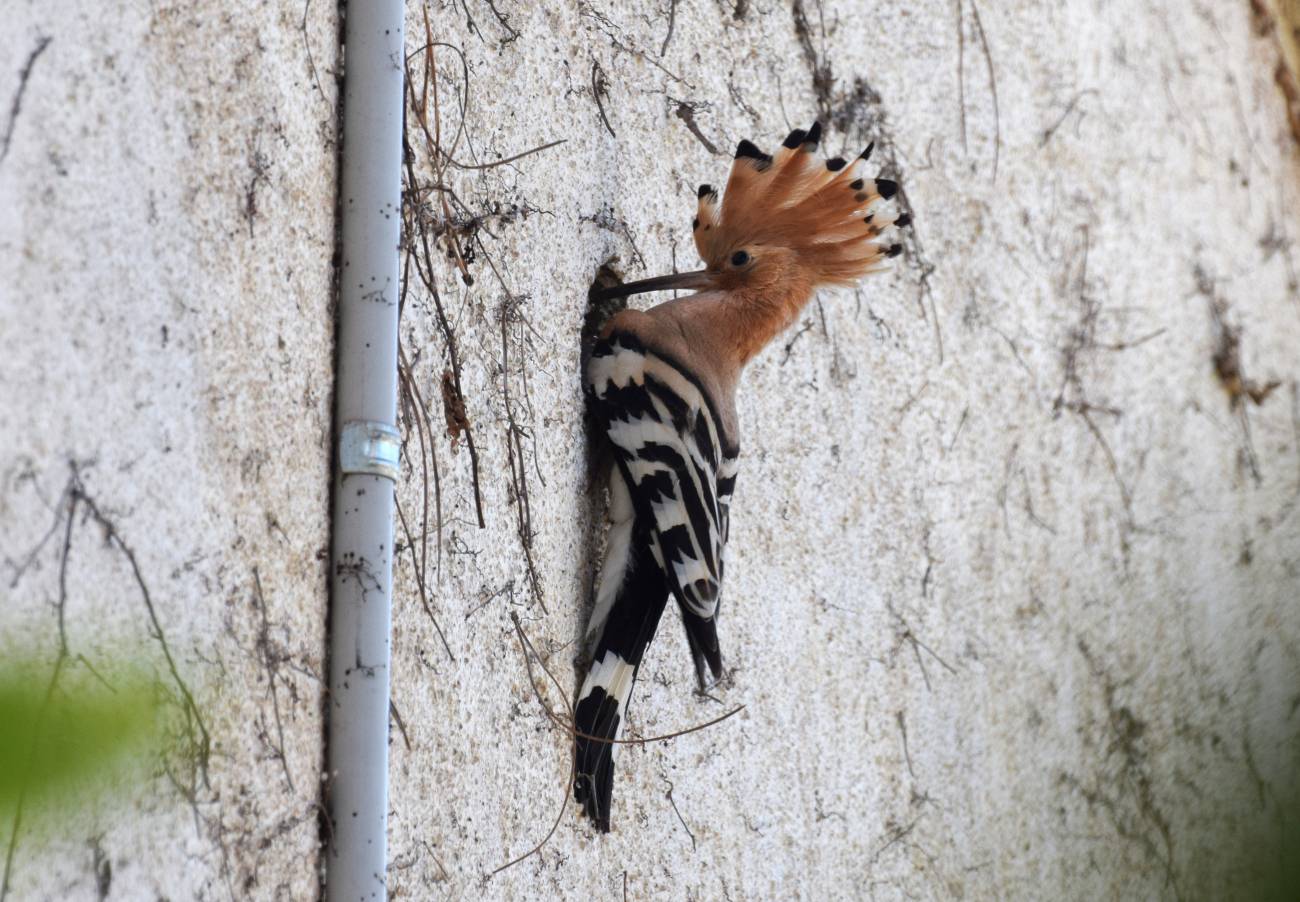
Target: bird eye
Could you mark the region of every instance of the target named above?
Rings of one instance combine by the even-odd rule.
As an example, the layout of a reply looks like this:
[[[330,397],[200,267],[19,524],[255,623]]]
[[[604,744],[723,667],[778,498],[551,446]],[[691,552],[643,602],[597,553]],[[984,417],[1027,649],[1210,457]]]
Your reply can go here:
[[[746,265],[750,260],[750,256],[745,250],[741,250],[734,253],[731,258],[732,265],[738,267]]]

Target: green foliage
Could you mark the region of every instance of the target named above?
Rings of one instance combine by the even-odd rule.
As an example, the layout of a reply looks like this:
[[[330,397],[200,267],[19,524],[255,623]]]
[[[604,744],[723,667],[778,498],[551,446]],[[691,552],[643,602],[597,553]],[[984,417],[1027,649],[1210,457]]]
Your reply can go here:
[[[0,665],[0,813],[10,814],[21,801],[26,812],[45,807],[74,806],[125,777],[133,764],[154,757],[162,737],[162,708],[166,700],[155,678],[130,665],[94,669],[66,657],[59,665],[45,667],[9,658]]]

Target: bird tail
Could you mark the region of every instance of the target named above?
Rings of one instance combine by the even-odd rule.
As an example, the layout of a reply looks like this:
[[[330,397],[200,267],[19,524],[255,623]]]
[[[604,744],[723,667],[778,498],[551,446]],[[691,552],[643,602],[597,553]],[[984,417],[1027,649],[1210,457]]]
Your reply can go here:
[[[650,530],[630,519],[611,530],[610,552],[601,576],[592,626],[596,641],[591,653],[591,664],[575,708],[575,798],[600,831],[609,832],[616,741],[620,739],[630,697],[644,652],[652,639],[667,602],[668,590],[664,575],[652,555]],[[631,535],[619,536],[620,526]]]
[[[723,663],[720,651],[716,623],[716,616],[705,618],[696,614],[683,604],[680,611],[694,662],[699,688],[704,691],[723,677]]]

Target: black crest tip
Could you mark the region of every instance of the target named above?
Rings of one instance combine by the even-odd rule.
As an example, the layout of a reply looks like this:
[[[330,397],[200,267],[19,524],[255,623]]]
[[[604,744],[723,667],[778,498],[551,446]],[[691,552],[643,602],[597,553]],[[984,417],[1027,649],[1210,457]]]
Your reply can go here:
[[[879,196],[887,200],[893,197],[897,194],[898,188],[897,182],[889,179],[876,179],[876,189]]]
[[[697,191],[697,198],[701,199],[710,194],[714,193],[714,190],[712,186],[708,184],[701,184]]]
[[[752,158],[760,161],[764,159],[765,155],[761,152],[757,146],[747,139],[739,141],[735,154],[735,159],[748,158]]]
[[[873,140],[860,155],[860,159],[864,160],[868,160],[874,151],[875,143]]]
[[[810,145],[815,145],[819,143],[822,132],[822,127],[820,122],[816,120],[806,133],[805,144]]]
[[[844,168],[847,162],[841,157],[836,157],[826,161],[826,168],[832,172],[837,172]]]
[[[796,129],[791,132],[784,141],[782,145],[785,148],[791,150],[795,149],[805,142],[808,133],[801,129]]]
[[[699,217],[694,217],[692,224],[692,229],[695,230],[699,228],[700,222]]]
[[[909,213],[903,213],[896,218],[894,225],[901,228],[909,226],[911,224],[912,218]]]
[[[887,257],[897,257],[902,253],[903,249],[902,245],[895,243],[890,246],[886,252]]]

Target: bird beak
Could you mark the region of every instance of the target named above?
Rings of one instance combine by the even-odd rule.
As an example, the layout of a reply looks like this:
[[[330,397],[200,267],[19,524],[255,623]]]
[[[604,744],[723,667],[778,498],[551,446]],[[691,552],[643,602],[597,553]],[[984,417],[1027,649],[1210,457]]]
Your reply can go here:
[[[626,297],[637,294],[655,291],[678,289],[706,289],[712,287],[714,275],[707,270],[700,270],[651,278],[613,286],[599,290],[598,295],[602,300]]]

